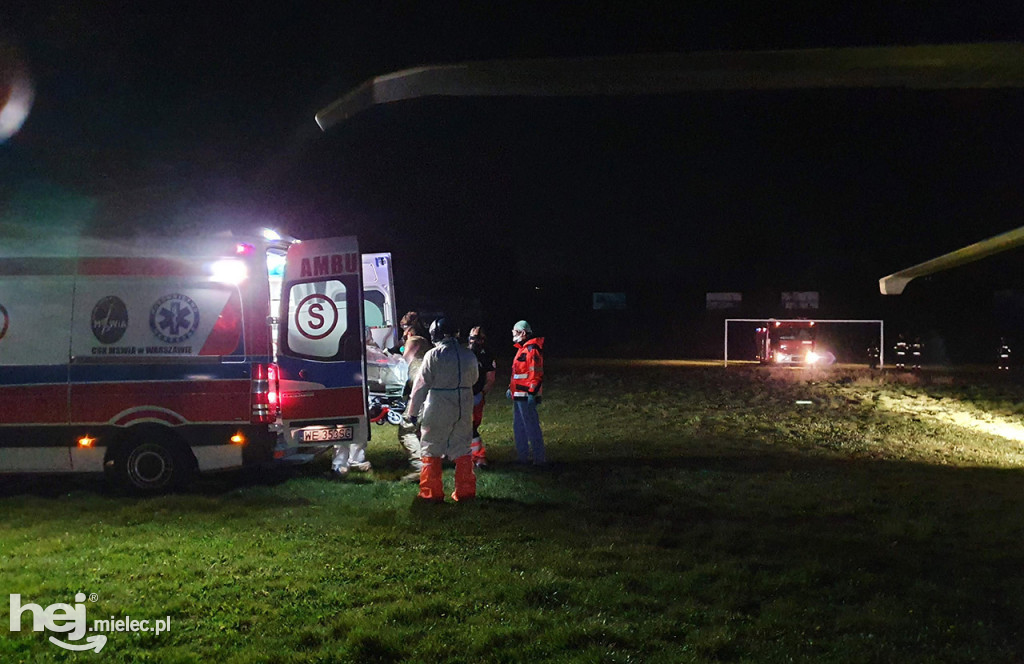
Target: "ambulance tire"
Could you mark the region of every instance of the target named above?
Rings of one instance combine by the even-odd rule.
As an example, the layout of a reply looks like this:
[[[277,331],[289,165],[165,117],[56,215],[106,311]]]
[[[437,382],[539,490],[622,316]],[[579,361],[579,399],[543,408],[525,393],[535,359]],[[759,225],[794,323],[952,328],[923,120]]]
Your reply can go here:
[[[134,494],[156,494],[180,488],[186,485],[194,473],[194,462],[187,453],[182,443],[174,439],[172,435],[154,431],[147,431],[133,436],[121,445],[114,457],[112,470],[113,478],[122,489]]]

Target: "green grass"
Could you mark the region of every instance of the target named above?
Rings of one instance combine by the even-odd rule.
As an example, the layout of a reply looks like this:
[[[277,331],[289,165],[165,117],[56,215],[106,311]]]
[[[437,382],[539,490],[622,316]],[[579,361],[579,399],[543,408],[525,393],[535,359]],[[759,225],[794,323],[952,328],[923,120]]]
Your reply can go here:
[[[8,632],[6,607],[0,609],[0,662],[114,661],[119,662],[1012,662],[1024,659],[1024,495],[1018,443],[943,420],[942,407],[1023,421],[1019,386],[971,375],[869,377],[866,372],[811,373],[750,368],[617,367],[609,364],[567,363],[551,367],[542,415],[552,467],[543,471],[513,469],[509,406],[502,398],[488,405],[483,432],[495,469],[479,475],[480,500],[470,505],[414,505],[415,486],[395,482],[404,464],[393,427],[375,427],[369,455],[376,468],[370,475],[335,484],[321,479],[318,468],[259,478],[239,475],[205,478],[188,493],[145,499],[124,498],[80,478],[6,479],[0,503],[0,588],[41,605],[71,601],[76,592],[97,593],[87,617],[172,618],[165,634],[111,634],[102,653],[66,653],[33,631]]]

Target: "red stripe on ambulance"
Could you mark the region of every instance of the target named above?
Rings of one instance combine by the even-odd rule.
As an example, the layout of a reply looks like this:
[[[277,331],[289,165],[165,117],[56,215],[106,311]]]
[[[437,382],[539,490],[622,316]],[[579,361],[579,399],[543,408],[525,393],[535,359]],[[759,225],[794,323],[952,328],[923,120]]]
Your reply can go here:
[[[130,409],[120,414],[109,423],[116,426],[126,426],[141,422],[152,422],[156,421],[172,425],[172,426],[186,423],[188,421],[177,413],[163,408],[155,407],[140,407]]]
[[[249,422],[249,379],[239,380],[209,380],[109,383],[73,384],[71,390],[71,422],[126,424],[121,418],[125,413],[134,409],[153,408],[162,413],[174,413],[173,417],[157,418],[175,425],[186,421],[194,423]]]
[[[0,387],[0,420],[4,425],[17,424],[68,424],[66,404],[68,397],[68,384],[53,384],[50,385]]]
[[[205,276],[206,270],[204,263],[193,259],[150,257],[106,257],[102,258],[80,258],[78,264],[78,274],[86,276]]]
[[[288,419],[295,420],[322,418],[325,412],[332,413],[335,417],[356,416],[363,414],[364,402],[363,387],[345,387],[347,388],[321,389],[303,392],[283,392],[281,396],[282,406],[286,410]]]

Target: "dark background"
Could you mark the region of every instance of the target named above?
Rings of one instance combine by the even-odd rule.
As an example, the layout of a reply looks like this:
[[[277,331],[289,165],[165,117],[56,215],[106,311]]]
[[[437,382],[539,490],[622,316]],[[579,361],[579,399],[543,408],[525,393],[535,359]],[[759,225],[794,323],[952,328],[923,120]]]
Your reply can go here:
[[[33,75],[37,100],[23,129],[0,147],[0,215],[7,233],[18,226],[120,235],[272,226],[301,237],[356,233],[364,250],[393,252],[400,308],[453,314],[489,326],[501,352],[511,323],[524,317],[549,338],[549,353],[681,357],[720,355],[723,314],[705,311],[706,291],[742,291],[743,305],[732,317],[885,318],[888,333],[922,334],[935,362],[993,361],[999,335],[1021,335],[1024,286],[1018,251],[914,282],[897,298],[878,295],[877,278],[1024,223],[1021,90],[716,92],[586,99],[423,99],[375,108],[323,134],[313,113],[370,77],[417,65],[479,59],[1019,40],[1024,33],[1024,8],[897,1],[837,6],[734,3],[396,3],[90,3],[6,2],[0,9],[0,38],[18,47]],[[779,308],[780,291],[819,291],[820,310],[790,313]],[[593,292],[626,292],[625,311],[594,311]]]

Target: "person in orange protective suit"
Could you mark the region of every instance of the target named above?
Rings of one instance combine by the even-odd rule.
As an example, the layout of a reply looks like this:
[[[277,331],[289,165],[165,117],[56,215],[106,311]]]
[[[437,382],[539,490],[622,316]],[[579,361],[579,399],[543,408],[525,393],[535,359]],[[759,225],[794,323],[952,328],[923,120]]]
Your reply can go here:
[[[422,466],[418,498],[430,502],[443,502],[442,457],[446,456],[455,461],[455,489],[451,496],[457,502],[471,499],[476,496],[476,480],[471,453],[473,399],[472,388],[479,375],[477,359],[472,351],[458,344],[456,327],[447,319],[442,317],[434,321],[430,329],[431,340],[436,345],[424,355],[420,373],[413,387],[406,413],[418,413],[422,404],[421,435],[421,456]],[[415,423],[417,415],[409,415],[409,419]]]

